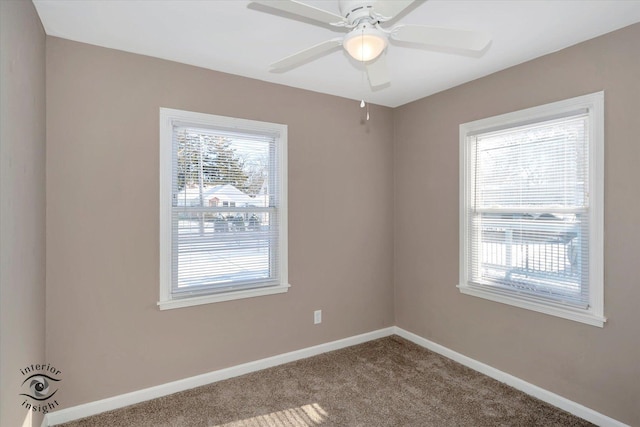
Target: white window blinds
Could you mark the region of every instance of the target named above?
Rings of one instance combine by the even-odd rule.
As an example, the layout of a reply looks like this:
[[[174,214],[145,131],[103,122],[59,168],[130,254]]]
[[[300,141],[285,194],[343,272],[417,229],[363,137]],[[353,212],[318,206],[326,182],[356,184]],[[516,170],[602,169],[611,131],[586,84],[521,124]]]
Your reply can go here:
[[[160,162],[170,171],[161,172],[161,205],[161,239],[161,309],[164,302],[214,296],[220,301],[236,298],[227,295],[257,296],[275,292],[254,292],[260,289],[277,288],[279,292],[287,289],[286,253],[286,130],[285,126],[174,110],[161,109],[161,132],[167,133]],[[216,302],[208,298],[205,302]]]
[[[484,119],[460,125],[460,281],[458,287],[462,293],[598,326],[604,325],[603,258],[604,120],[604,94],[600,92]]]
[[[173,251],[172,269],[174,276],[172,294],[177,295],[245,288],[279,283],[279,251],[278,178],[276,156],[276,142],[274,136],[190,127],[176,126],[173,131],[175,172],[173,182]]]
[[[509,292],[529,294],[572,305],[586,307],[589,301],[588,268],[589,263],[588,184],[588,116],[582,112],[572,116],[500,131],[484,133],[470,137],[473,171],[468,175],[471,181],[469,224],[469,278],[475,284],[494,287]]]

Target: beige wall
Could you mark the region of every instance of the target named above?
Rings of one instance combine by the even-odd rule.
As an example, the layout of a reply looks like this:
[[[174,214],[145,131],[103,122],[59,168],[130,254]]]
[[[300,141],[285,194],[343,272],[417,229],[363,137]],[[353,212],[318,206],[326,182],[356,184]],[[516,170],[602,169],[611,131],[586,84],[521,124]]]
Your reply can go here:
[[[21,404],[24,400],[21,385],[24,379],[19,370],[32,363],[42,363],[45,355],[45,39],[44,31],[31,1],[1,1],[0,6],[0,148],[0,284],[0,426],[39,425],[41,418],[30,414]]]
[[[640,245],[639,200],[640,164],[640,23],[398,108],[395,112],[395,261],[394,268],[396,325],[631,425],[640,425],[640,309],[640,280],[637,268]],[[605,312],[609,320],[603,329],[557,318],[461,294],[455,287],[458,281],[458,128],[461,123],[594,92],[605,90]]]
[[[393,148],[392,144],[393,110],[374,106],[369,124],[361,124],[361,111],[356,101],[280,86],[161,60],[48,37],[47,50],[47,357],[65,373],[60,407],[72,406],[393,325],[392,254],[392,205],[384,202],[392,191]],[[163,311],[158,310],[159,180],[159,106],[287,124],[289,128],[289,275],[292,289],[286,294]],[[323,309],[323,324],[313,326],[314,309]]]

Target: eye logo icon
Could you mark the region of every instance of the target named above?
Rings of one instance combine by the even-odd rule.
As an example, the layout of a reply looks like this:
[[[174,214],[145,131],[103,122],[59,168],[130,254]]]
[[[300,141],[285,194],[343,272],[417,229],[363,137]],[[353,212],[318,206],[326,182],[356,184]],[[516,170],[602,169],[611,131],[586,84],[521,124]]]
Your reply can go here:
[[[21,405],[29,411],[47,413],[60,405],[56,400],[51,399],[58,391],[57,382],[61,381],[60,376],[61,372],[49,364],[33,364],[20,369],[20,373],[25,377],[21,385],[21,391],[20,396],[26,396]]]
[[[23,381],[23,386],[28,382],[29,393],[21,393],[20,395],[26,396],[37,401],[42,401],[50,398],[57,392],[57,388],[53,392],[50,381],[61,381],[44,374],[34,374]]]

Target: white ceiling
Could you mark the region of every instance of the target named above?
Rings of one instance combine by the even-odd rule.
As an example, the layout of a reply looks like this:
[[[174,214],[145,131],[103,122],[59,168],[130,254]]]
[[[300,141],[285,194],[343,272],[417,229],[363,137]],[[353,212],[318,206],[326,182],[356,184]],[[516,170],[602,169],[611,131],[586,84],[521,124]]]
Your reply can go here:
[[[432,0],[417,3],[396,19],[393,23],[419,24],[489,32],[493,40],[485,54],[479,57],[457,55],[441,51],[408,47],[392,42],[389,47],[387,57],[392,82],[388,87],[372,91],[358,63],[351,60],[342,49],[285,73],[269,73],[269,64],[305,48],[344,34],[331,26],[297,20],[276,11],[241,0],[83,0],[32,0],[48,35],[189,64],[266,81],[359,100],[363,97],[373,103],[395,107],[406,103],[640,21],[640,0],[496,0]],[[305,3],[339,14],[337,0],[306,0]]]

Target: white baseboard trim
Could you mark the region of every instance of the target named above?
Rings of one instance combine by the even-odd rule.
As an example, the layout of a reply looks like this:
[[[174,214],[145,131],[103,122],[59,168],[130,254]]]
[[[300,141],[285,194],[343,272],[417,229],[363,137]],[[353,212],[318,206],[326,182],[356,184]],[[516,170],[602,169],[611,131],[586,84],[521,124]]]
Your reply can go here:
[[[42,427],[49,427],[94,415],[160,397],[231,378],[309,357],[355,345],[394,334],[394,327],[390,327],[334,341],[258,360],[192,377],[112,397],[48,413],[43,420]]]
[[[68,422],[164,396],[264,369],[347,347],[395,334],[479,372],[595,424],[604,427],[630,427],[625,424],[605,415],[502,371],[398,327],[395,326],[363,334],[247,363],[176,381],[64,409],[46,414],[40,427],[48,427]]]
[[[448,358],[532,396],[599,426],[606,427],[629,427],[628,425],[568,399],[537,386],[464,355],[441,345],[398,327],[394,327],[394,333],[427,349],[442,355]]]

